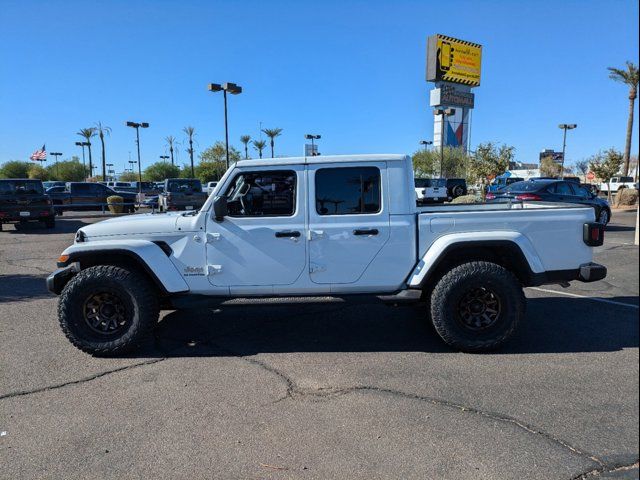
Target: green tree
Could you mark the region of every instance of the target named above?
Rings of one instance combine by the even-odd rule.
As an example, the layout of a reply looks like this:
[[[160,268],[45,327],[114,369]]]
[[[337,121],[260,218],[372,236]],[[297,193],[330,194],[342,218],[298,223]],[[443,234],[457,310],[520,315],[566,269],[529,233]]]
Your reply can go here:
[[[196,177],[203,182],[218,180],[226,171],[226,151],[224,142],[217,141],[213,146],[207,148],[200,153],[200,162],[196,167]],[[235,163],[241,159],[241,153],[235,148],[230,145],[229,154],[230,163]]]
[[[157,162],[150,165],[144,170],[143,175],[143,179],[150,181],[161,181],[167,178],[178,178],[180,175],[180,167],[164,162]]]
[[[49,179],[63,181],[83,181],[86,177],[86,170],[84,165],[82,164],[77,156],[73,156],[69,159],[58,162],[57,167],[54,165],[49,165],[47,169],[49,173]]]
[[[553,160],[553,156],[544,156],[540,162],[540,170],[541,176],[551,177],[556,178],[560,176],[562,170],[562,166]]]
[[[275,138],[281,135],[283,129],[281,128],[275,128],[271,129],[263,129],[262,132],[265,133],[270,140],[271,153],[272,157],[270,158],[274,158],[274,148]]]
[[[104,139],[105,135],[110,136],[112,130],[110,127],[104,126],[101,122],[97,122],[94,130],[96,131],[98,135],[101,142],[102,164],[102,181],[106,181],[107,177],[106,176],[106,158],[105,143]]]
[[[440,149],[422,149],[415,152],[412,156],[414,171],[418,177],[430,176],[431,177],[439,175],[445,178],[466,178],[468,171],[470,160],[469,156],[462,147],[457,147],[445,146],[443,152],[442,173],[440,164],[441,160]]]
[[[170,135],[164,138],[167,146],[169,147],[171,162],[172,165],[174,165],[174,147],[176,143],[176,138]]]
[[[190,156],[191,170],[191,174],[194,175],[194,159],[193,140],[195,133],[195,128],[191,126],[183,127],[183,131],[187,136],[189,145],[188,152]]]
[[[45,168],[38,162],[33,164],[29,166],[27,173],[27,177],[31,179],[47,180],[50,178],[49,171]]]
[[[83,137],[88,144],[87,149],[88,147],[89,159],[89,168],[87,173],[85,173],[85,177],[93,174],[92,154],[91,147],[91,138],[96,135],[95,128],[90,127],[88,128],[83,128],[78,131],[76,135]]]
[[[127,171],[129,172],[124,172],[120,175],[118,179],[119,181],[128,182],[139,181],[139,177],[138,173]]]
[[[473,180],[480,180],[482,184],[487,183],[490,179],[502,174],[509,168],[509,164],[513,161],[516,147],[505,145],[498,146],[491,142],[479,144],[471,158],[469,164],[469,178]]]
[[[629,171],[629,167],[634,116],[634,103],[637,96],[637,91],[640,78],[639,68],[634,63],[627,61],[626,64],[627,70],[609,67],[609,77],[613,80],[624,84],[629,87],[629,108],[625,146],[623,161],[624,163],[623,174],[627,177]]]
[[[0,168],[0,178],[27,178],[29,168],[32,164],[32,162],[20,161],[15,160],[5,162]]]
[[[244,147],[245,155],[245,159],[248,159],[248,145],[251,140],[251,136],[249,135],[242,135],[240,138],[241,143],[243,143]]]
[[[262,140],[255,140],[251,143],[253,143],[254,149],[258,151],[259,154],[259,158],[262,159],[262,153],[264,149],[266,146],[266,141]]]
[[[589,163],[590,168],[594,173],[595,175],[606,182],[608,186],[608,199],[611,203],[611,194],[610,181],[611,177],[617,175],[623,162],[623,154],[613,148],[611,148],[604,152],[600,152],[590,158]]]

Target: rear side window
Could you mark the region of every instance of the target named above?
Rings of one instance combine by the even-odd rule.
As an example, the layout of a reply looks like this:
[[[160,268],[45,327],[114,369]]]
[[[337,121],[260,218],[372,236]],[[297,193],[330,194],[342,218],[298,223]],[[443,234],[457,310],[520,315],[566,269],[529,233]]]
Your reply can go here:
[[[316,210],[319,215],[345,215],[378,213],[381,209],[381,180],[379,168],[374,167],[348,167],[344,168],[325,168],[317,170],[315,176]]]
[[[555,193],[559,195],[573,195],[573,192],[570,185],[567,183],[563,182],[559,182],[555,184]]]
[[[274,216],[292,216],[295,211],[296,175],[294,171],[287,170],[285,171],[270,171],[248,172],[237,175],[226,192],[228,211],[230,216],[241,217]]]

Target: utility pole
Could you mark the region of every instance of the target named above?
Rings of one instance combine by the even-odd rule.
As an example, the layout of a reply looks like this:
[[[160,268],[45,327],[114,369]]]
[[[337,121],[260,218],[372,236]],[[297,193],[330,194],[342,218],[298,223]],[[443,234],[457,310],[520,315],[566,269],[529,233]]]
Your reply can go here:
[[[444,151],[445,120],[446,116],[450,116],[454,115],[456,110],[453,108],[448,108],[444,109],[434,109],[434,115],[441,115],[441,122],[440,149],[440,177],[443,177]]]
[[[577,126],[577,124],[562,124],[558,125],[558,127],[563,130],[563,147],[562,152],[561,173],[561,177],[563,180],[564,176],[564,168],[565,158],[566,144],[566,140],[567,130],[575,129]]]

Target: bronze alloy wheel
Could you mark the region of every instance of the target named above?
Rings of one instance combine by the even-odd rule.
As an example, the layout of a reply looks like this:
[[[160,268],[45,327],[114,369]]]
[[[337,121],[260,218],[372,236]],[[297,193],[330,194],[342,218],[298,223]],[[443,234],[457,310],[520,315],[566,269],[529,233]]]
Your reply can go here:
[[[84,303],[83,310],[84,319],[89,328],[94,332],[103,335],[108,335],[120,332],[127,327],[129,315],[123,301],[119,296],[109,292],[102,292],[90,295]]]
[[[457,310],[459,322],[466,328],[475,331],[488,329],[496,324],[500,317],[501,311],[501,303],[499,297],[491,290],[485,287],[478,287],[470,290],[460,299]]]

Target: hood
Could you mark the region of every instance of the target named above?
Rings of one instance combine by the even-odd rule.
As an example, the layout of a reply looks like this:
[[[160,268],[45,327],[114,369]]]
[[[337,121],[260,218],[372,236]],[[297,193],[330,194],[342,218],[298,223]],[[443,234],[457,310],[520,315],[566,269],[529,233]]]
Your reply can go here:
[[[110,219],[82,227],[79,231],[83,232],[84,236],[89,239],[96,237],[119,235],[154,234],[163,233],[173,233],[176,229],[176,220],[181,217],[181,213],[176,212],[174,213],[151,214],[153,213],[130,215]]]

